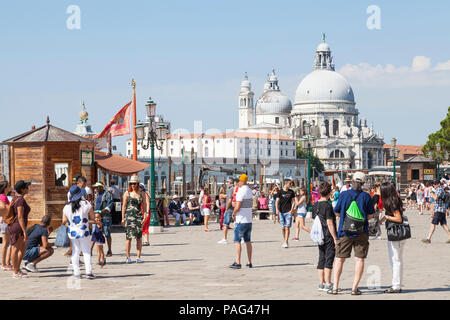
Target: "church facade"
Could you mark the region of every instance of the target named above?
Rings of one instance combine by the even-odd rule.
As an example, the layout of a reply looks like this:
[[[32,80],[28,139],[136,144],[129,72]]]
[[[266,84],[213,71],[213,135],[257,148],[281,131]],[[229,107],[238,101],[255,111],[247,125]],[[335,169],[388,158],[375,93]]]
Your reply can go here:
[[[293,105],[289,97],[281,92],[274,69],[265,84],[263,94],[254,102],[254,93],[251,89],[251,84],[246,73],[242,82],[239,97],[239,131],[249,132],[272,133],[282,135],[299,141],[306,135],[305,123],[311,123],[313,134],[316,138],[314,152],[322,161],[326,170],[359,169],[370,169],[374,167],[383,165],[383,135],[374,131],[373,124],[368,126],[366,118],[360,119],[352,87],[344,77],[335,71],[335,67],[330,47],[325,41],[325,35],[321,44],[317,47],[313,67],[313,71],[302,80],[297,89]]]

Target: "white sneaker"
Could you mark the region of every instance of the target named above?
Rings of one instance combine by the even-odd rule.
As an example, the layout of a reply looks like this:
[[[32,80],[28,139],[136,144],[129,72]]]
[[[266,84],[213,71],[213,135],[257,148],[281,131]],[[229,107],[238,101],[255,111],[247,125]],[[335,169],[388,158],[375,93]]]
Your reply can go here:
[[[127,258],[125,262],[128,264],[132,262],[130,258]]]
[[[217,242],[219,244],[228,244],[228,241],[225,239],[223,239]]]
[[[142,263],[143,261],[139,258],[137,258],[136,261],[136,263]]]
[[[289,248],[288,243],[284,242],[282,245],[283,248],[288,248],[288,246]]]

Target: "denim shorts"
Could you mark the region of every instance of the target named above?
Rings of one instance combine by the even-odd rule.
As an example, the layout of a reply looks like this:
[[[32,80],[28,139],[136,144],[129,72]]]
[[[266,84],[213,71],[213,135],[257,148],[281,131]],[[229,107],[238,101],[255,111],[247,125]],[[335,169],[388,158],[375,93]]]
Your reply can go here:
[[[244,241],[244,242],[248,243],[251,242],[252,223],[236,223],[234,226],[234,242],[240,242],[243,237]]]
[[[232,217],[233,209],[226,210],[224,214],[223,225],[228,226],[229,226],[232,221]]]
[[[111,232],[112,218],[108,216],[104,216],[102,220],[102,229],[104,234],[106,238],[111,238]]]
[[[280,224],[282,228],[289,227],[291,227],[292,223],[292,214],[291,212],[287,212],[285,213],[280,213]]]
[[[36,260],[39,256],[40,248],[41,247],[37,246],[30,249],[27,249],[22,259],[30,262]]]
[[[302,218],[306,218],[307,213],[301,213],[297,212],[297,216]]]

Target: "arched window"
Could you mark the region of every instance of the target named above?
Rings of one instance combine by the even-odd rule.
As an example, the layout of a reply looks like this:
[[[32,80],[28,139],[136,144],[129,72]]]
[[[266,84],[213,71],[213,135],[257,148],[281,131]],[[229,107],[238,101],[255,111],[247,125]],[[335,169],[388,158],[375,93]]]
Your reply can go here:
[[[305,136],[306,134],[306,130],[305,125],[307,122],[305,119],[302,123],[302,135]]]
[[[325,120],[324,124],[325,122],[325,126],[326,132],[325,134],[328,138],[329,136],[329,120]]]
[[[333,135],[335,136],[339,135],[339,122],[338,120],[334,120],[333,123]]]
[[[345,157],[344,153],[340,150],[337,149],[333,151],[330,154],[330,158],[335,159],[341,159],[345,158]]]
[[[240,102],[240,106],[243,106],[243,99],[241,97]]]
[[[204,156],[207,157],[209,156],[209,152],[208,147],[205,147],[205,152]]]

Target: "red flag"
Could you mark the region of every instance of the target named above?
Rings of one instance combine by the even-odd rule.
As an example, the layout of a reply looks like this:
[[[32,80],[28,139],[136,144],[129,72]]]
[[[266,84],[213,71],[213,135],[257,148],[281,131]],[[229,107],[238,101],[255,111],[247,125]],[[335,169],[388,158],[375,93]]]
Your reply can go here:
[[[130,121],[131,101],[123,107],[109,122],[106,126],[101,133],[93,137],[95,139],[101,138],[107,136],[110,132],[112,137],[126,135],[131,133],[130,126]]]

